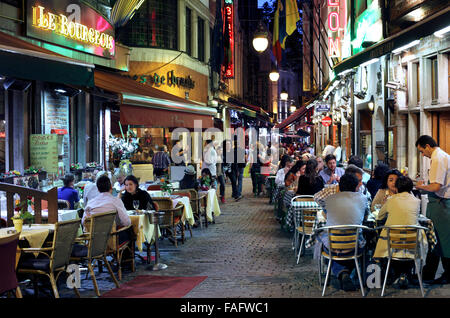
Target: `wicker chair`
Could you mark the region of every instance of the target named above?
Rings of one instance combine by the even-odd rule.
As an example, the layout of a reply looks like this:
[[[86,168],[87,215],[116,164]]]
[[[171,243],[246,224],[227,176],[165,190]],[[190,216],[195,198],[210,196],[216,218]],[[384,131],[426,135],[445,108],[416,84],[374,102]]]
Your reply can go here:
[[[0,295],[8,291],[8,297],[12,289],[16,291],[16,298],[22,298],[21,290],[18,284],[16,273],[16,252],[19,239],[20,233],[17,233],[10,236],[4,238],[0,238],[0,255],[3,255],[0,259]]]
[[[190,189],[184,189],[181,191],[188,192],[189,192],[191,196],[190,198],[191,206],[193,211],[194,217],[196,221],[199,221],[200,225],[201,229],[202,228],[202,224],[201,217],[204,216],[206,224],[207,227],[207,225],[206,204],[201,205],[204,200],[204,198],[199,198],[199,196],[198,191],[192,188]]]
[[[69,210],[70,210],[71,206],[70,208],[70,202],[66,200],[58,199],[58,209]]]
[[[105,263],[116,287],[119,287],[119,283],[116,278],[109,263],[106,258],[106,253],[108,242],[110,238],[117,212],[112,212],[96,213],[85,219],[84,226],[88,231],[78,238],[77,239],[77,244],[74,246],[70,260],[81,263],[87,261],[87,265],[92,278],[95,290],[97,296],[100,296],[100,294],[94,272],[93,262],[101,260]]]
[[[169,239],[172,239],[175,246],[178,247],[177,240],[177,228],[181,223],[181,240],[184,245],[185,237],[184,227],[182,224],[183,206],[184,205],[180,204],[173,208],[173,204],[172,199],[168,198],[153,198],[153,201],[157,203],[159,212],[164,212],[169,215],[172,214],[171,218],[173,222],[169,225],[165,226],[160,226],[161,229],[164,229],[169,232]]]
[[[49,277],[55,298],[59,298],[59,295],[56,282],[60,274],[66,270],[66,267],[69,263],[71,251],[79,228],[81,220],[70,220],[56,223],[53,238],[53,242],[51,247],[37,248],[22,248],[22,253],[39,253],[38,257],[25,257],[20,259],[17,272],[21,274],[25,274],[44,275]],[[75,293],[79,295],[78,291],[75,287]],[[55,278],[55,273],[57,274]]]
[[[112,241],[112,249],[110,244],[107,250],[106,255],[111,255],[117,264],[118,270],[118,278],[120,282],[122,279],[122,263],[131,263],[132,268],[132,272],[135,272],[135,242],[136,238],[134,233],[132,230],[132,225],[121,228],[112,232],[110,242]],[[131,237],[127,240],[123,242],[119,242],[119,235],[125,231],[129,231],[131,233]],[[124,260],[123,259],[123,255],[126,250],[130,253],[130,257]],[[115,229],[115,226],[112,228]]]

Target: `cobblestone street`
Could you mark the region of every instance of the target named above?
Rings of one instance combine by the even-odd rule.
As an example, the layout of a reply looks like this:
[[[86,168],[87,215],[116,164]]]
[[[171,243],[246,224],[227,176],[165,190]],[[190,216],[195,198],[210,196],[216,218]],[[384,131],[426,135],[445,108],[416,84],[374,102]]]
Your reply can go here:
[[[124,271],[122,284],[139,275],[195,276],[207,276],[207,278],[184,297],[189,298],[256,298],[260,297],[281,298],[321,297],[321,288],[319,287],[317,261],[312,259],[312,249],[307,250],[297,266],[292,247],[292,234],[281,230],[280,225],[274,217],[273,206],[268,204],[268,198],[254,198],[251,192],[251,181],[248,177],[244,182],[243,199],[237,202],[230,198],[231,188],[227,183],[227,203],[221,205],[222,213],[208,228],[193,228],[193,239],[187,231],[187,241],[176,248],[165,238],[161,243],[161,262],[169,265],[166,270],[155,272],[150,271],[151,266],[144,263],[136,257],[137,272]],[[389,286],[385,297],[421,297],[419,287],[411,287],[407,290],[396,290]],[[426,297],[450,297],[450,289],[447,285],[425,288]],[[327,289],[327,297],[361,297],[360,291],[346,292],[336,289],[333,282]],[[102,295],[114,286],[105,268],[103,273],[97,276]],[[81,291],[82,297],[95,297],[92,281],[82,274]],[[65,280],[60,278],[60,297],[75,297],[73,291],[65,287]],[[381,289],[366,289],[368,297],[380,297]],[[52,296],[48,290],[48,297]]]

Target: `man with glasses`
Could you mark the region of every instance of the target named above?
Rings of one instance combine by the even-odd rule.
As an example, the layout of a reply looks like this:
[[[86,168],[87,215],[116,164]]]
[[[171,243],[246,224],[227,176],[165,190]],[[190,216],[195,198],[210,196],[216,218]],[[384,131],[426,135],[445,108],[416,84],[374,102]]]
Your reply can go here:
[[[431,136],[425,135],[421,135],[416,142],[416,146],[419,152],[424,156],[431,159],[429,174],[429,183],[425,185],[423,181],[418,181],[416,185],[417,189],[427,192],[428,196],[428,202],[426,214],[433,222],[437,238],[438,238],[438,244],[433,251],[427,257],[423,278],[425,282],[436,284],[448,284],[450,281],[450,156],[446,152],[439,148],[435,140]],[[434,280],[435,275],[439,264],[439,258],[442,262],[444,272],[440,278]]]

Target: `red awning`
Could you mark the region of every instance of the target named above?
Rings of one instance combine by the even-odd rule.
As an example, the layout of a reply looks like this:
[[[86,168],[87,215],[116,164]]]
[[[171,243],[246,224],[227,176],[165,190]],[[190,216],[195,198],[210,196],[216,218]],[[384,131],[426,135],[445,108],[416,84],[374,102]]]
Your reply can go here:
[[[165,92],[137,82],[124,76],[99,70],[95,70],[94,78],[96,86],[106,90],[119,94],[121,98],[120,115],[120,120],[121,124],[130,125],[138,125],[155,127],[176,128],[180,127],[189,128],[194,128],[194,120],[200,120],[203,129],[214,127],[214,115],[218,112],[213,108],[200,106],[184,99]]]
[[[276,125],[275,128],[282,129],[294,122],[301,119],[307,111],[306,106],[303,106],[297,110],[293,113],[287,118],[282,122]]]
[[[139,106],[121,105],[120,108],[120,120],[121,124],[130,125],[139,125],[155,127],[178,128],[194,128],[194,120],[201,120],[201,125],[202,129],[214,127],[214,121],[212,116],[200,115],[191,113],[171,111],[160,109],[148,108]]]

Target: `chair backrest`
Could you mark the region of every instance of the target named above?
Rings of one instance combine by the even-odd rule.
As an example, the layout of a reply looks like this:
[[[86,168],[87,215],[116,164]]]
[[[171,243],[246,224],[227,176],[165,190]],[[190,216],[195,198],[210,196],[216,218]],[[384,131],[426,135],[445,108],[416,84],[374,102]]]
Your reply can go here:
[[[360,229],[364,229],[371,230],[371,229],[365,226],[359,225],[339,225],[337,226],[330,226],[321,228],[322,230],[324,229],[328,231],[328,235],[330,256],[341,253],[347,253],[354,250],[356,256],[358,253],[358,244],[360,232]]]
[[[386,229],[388,245],[388,251],[391,256],[393,250],[400,251],[398,250],[409,251],[413,251],[416,256],[418,253],[418,247],[419,237],[418,233],[421,229],[426,231],[428,229],[424,227],[412,225],[393,225],[387,226],[380,227]]]
[[[16,288],[18,284],[15,270],[16,264],[16,252],[19,239],[20,233],[17,233],[10,236],[4,238],[0,238],[0,274],[0,294],[6,291]]]
[[[302,208],[301,212],[302,232],[305,234],[312,234],[314,230],[315,223],[316,223],[318,208]],[[310,195],[301,195],[297,196],[294,196],[291,200],[291,206],[293,202],[315,202],[314,200],[314,196]]]
[[[184,197],[189,197],[187,198],[191,199],[191,193],[189,191],[183,190],[176,190],[178,191],[173,191],[173,193],[171,194],[178,195]]]
[[[51,260],[50,265],[51,269],[59,268],[68,264],[70,259],[71,254],[75,238],[76,238],[81,222],[80,218],[75,220],[73,220],[58,222],[55,225],[55,230],[53,240],[53,250],[52,254],[50,258]]]
[[[70,202],[66,200],[60,199],[58,199],[58,209],[62,209],[69,210],[70,208]]]
[[[87,227],[89,232],[89,236],[88,253],[87,258],[93,258],[100,257],[104,254],[106,250],[108,245],[108,241],[111,235],[115,219],[116,219],[117,211],[109,211],[111,212],[93,213],[90,217],[85,219],[85,227],[87,222],[89,223]]]
[[[170,210],[173,209],[173,203],[171,198],[167,198],[159,197],[157,198],[152,198],[153,202],[159,203],[158,204],[159,208],[159,212],[160,211]]]
[[[176,207],[172,209],[173,211],[173,216],[174,218],[181,217],[182,217],[184,208],[183,204],[179,203]]]

